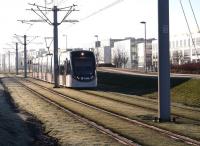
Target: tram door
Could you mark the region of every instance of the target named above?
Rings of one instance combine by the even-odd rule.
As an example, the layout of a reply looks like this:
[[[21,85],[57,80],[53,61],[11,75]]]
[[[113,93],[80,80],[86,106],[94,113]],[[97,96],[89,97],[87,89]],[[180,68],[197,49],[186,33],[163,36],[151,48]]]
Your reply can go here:
[[[67,68],[67,61],[65,59],[64,64],[63,77],[63,85],[66,86],[66,78],[67,72],[66,74]]]

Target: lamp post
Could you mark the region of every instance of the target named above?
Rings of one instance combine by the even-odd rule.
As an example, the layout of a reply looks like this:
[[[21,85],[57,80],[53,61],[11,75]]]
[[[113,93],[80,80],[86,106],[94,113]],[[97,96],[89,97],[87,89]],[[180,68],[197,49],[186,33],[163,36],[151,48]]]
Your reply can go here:
[[[8,58],[9,70],[9,74],[10,72],[10,65],[11,67],[10,62],[10,51],[8,51]]]
[[[98,39],[98,35],[94,35],[94,38],[95,36],[97,40],[96,40],[95,44],[96,52],[95,50],[96,54],[95,52],[96,61],[97,67],[99,63],[99,52],[98,47],[100,47],[100,44]]]
[[[16,43],[16,74],[17,76],[19,72],[18,71],[18,43]]]
[[[93,36],[97,38],[97,42],[98,40],[98,36],[99,35],[95,35]]]
[[[142,24],[144,24],[144,71],[147,72],[147,65],[146,52],[146,22],[144,21],[139,22]]]

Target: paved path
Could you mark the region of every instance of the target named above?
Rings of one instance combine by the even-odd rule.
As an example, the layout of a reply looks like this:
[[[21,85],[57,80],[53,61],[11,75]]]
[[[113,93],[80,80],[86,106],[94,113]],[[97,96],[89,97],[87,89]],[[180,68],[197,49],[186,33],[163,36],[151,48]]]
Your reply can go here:
[[[143,76],[148,76],[157,77],[158,75],[159,74],[155,72],[145,73],[141,72],[132,70],[130,69],[122,69],[118,68],[104,67],[98,67],[97,70],[99,71],[110,72],[124,74],[134,75]],[[179,74],[171,73],[171,77],[175,77],[188,78],[195,78],[200,79],[200,74]]]

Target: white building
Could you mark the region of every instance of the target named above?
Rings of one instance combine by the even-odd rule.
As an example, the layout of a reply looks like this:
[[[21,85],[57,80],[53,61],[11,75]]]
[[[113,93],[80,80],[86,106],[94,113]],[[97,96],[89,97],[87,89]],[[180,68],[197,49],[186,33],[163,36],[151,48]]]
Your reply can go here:
[[[196,33],[191,35],[183,34],[172,36],[170,39],[170,60],[172,64],[182,64],[190,62],[197,62],[200,58],[200,33]],[[158,57],[158,42],[157,40],[152,42],[152,62],[155,67],[157,67]]]
[[[155,40],[153,41],[152,42],[152,64],[154,68],[154,70],[157,70],[158,66],[158,42],[159,41]]]
[[[99,64],[111,64],[111,50],[110,46],[106,46],[98,48],[99,54]]]
[[[93,49],[97,62],[97,64],[111,64],[111,49],[114,45],[114,42],[116,42],[120,40],[123,40],[121,39],[106,39],[108,40],[98,41],[100,42],[100,46],[97,47]]]
[[[124,58],[128,60],[127,61],[126,64],[121,66],[122,67],[129,68],[133,68],[137,69],[142,68],[142,69],[145,67],[144,62],[144,57],[145,51],[146,53],[146,64],[147,68],[151,68],[152,64],[152,44],[151,44],[153,39],[148,39],[146,45],[146,51],[145,50],[144,39],[127,38],[127,39],[120,41],[114,43],[114,47],[112,49],[112,63],[115,64],[115,59],[114,61],[115,56],[119,56],[119,54],[122,54],[122,57],[126,57]]]
[[[112,49],[112,54],[111,52],[112,59],[112,63],[116,65],[117,67],[132,68],[132,64],[131,60],[132,62],[131,47],[131,39],[126,39],[128,40],[119,41],[114,43],[114,47]],[[124,59],[124,63],[123,61]]]
[[[138,66],[139,68],[143,68],[145,67],[145,63],[143,62],[146,62],[146,65],[147,69],[150,69],[152,65],[152,41],[147,41],[146,46],[146,51],[145,48],[145,43],[143,42],[144,43],[140,43],[136,46],[138,46]],[[146,57],[145,55],[146,53]]]

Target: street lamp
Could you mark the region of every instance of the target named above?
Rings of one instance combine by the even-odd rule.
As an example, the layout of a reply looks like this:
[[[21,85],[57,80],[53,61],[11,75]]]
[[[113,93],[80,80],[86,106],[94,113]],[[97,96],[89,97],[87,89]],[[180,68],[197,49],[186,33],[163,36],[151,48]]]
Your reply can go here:
[[[98,40],[98,35],[94,35],[94,38],[95,36],[97,40],[95,42],[95,46],[96,50],[95,53],[96,63],[98,67],[99,61],[99,52],[98,47],[100,47],[100,42]]]
[[[93,36],[97,38],[97,42],[98,40],[98,36],[99,35],[95,35]]]
[[[144,21],[139,22],[142,24],[144,24],[144,36],[145,34],[144,39],[144,69],[146,73],[147,71],[147,66],[146,62],[147,64],[146,53],[146,22]]]

